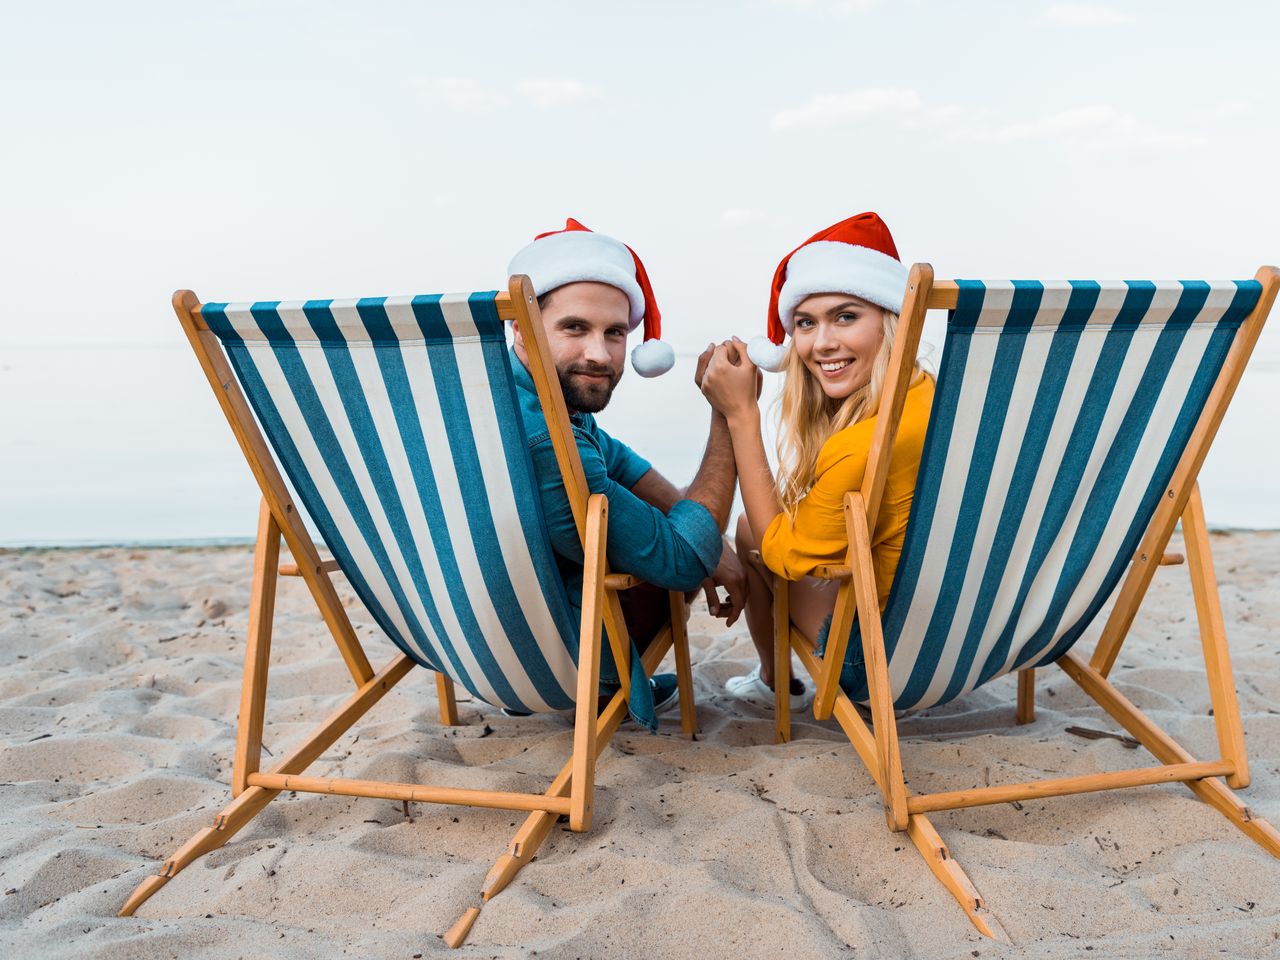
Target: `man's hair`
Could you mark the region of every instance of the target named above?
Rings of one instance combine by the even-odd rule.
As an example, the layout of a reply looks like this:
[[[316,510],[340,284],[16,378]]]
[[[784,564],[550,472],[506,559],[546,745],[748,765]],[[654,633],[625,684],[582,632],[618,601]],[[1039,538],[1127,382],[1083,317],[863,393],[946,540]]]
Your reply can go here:
[[[545,310],[548,303],[552,295],[555,292],[554,289],[536,297],[540,312]]]

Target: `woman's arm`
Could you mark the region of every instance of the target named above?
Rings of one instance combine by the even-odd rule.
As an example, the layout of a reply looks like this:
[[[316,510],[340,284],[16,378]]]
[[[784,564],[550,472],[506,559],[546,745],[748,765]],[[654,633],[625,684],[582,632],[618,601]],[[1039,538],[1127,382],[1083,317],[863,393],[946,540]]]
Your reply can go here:
[[[743,503],[754,540],[759,544],[766,530],[780,511],[773,477],[764,448],[758,400],[759,372],[747,356],[744,344],[736,341],[727,341],[716,348],[702,381],[703,393],[714,408],[726,418],[731,436]]]

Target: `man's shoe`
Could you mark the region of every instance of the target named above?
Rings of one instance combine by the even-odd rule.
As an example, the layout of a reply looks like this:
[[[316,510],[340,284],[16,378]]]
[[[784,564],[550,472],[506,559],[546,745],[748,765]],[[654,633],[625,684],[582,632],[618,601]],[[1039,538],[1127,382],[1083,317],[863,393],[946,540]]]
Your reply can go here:
[[[761,668],[758,664],[748,675],[729,678],[725,685],[725,692],[733,698],[760,706],[775,707],[775,692],[761,679]],[[790,694],[790,706],[792,711],[802,711],[812,702],[813,691],[807,687],[801,694]]]
[[[654,675],[649,681],[653,694],[655,714],[667,713],[679,703],[679,692],[677,675],[668,673]],[[619,685],[602,681],[600,685],[601,707],[618,691]],[[628,715],[623,721],[624,724],[636,722]]]
[[[663,674],[655,674],[650,681],[653,692],[655,712],[660,713],[668,712],[679,704],[679,692],[677,674],[665,673]]]

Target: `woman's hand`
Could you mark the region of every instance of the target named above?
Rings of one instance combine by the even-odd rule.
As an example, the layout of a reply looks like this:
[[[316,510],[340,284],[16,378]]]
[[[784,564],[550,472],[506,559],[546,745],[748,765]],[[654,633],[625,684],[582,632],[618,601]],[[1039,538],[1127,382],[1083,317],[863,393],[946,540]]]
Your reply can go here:
[[[757,403],[759,392],[759,372],[747,355],[744,343],[735,339],[726,341],[716,347],[702,377],[701,388],[704,395],[712,406],[730,421],[758,412]]]

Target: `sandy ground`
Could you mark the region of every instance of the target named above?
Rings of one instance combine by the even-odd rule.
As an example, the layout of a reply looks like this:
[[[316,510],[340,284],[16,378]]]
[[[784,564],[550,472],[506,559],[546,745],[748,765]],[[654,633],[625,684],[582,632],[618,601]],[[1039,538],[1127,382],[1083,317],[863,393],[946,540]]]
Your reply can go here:
[[[1280,864],[1178,784],[938,814],[933,822],[984,897],[1005,944],[980,937],[904,837],[887,832],[873,785],[836,727],[798,723],[792,744],[773,745],[770,713],[723,697],[723,680],[748,668],[753,655],[743,626],[726,631],[699,611],[691,623],[701,736],[682,740],[673,717],[654,738],[626,726],[600,761],[595,827],[585,836],[557,828],[534,863],[483,911],[459,957],[958,957],[1280,957]],[[482,879],[522,818],[515,814],[414,804],[411,823],[394,801],[283,795],[228,845],[190,866],[128,920],[114,916],[131,889],[227,803],[251,562],[247,548],[0,552],[0,947],[8,957],[404,957],[447,955],[440,935],[477,897]],[[463,703],[461,727],[440,727],[432,677],[417,670],[312,769],[325,774],[541,791],[568,754],[572,730],[558,718],[509,719],[482,705]],[[1042,775],[1068,775],[1140,765],[1146,756],[1112,739],[1089,740],[1063,733],[1066,726],[1117,729],[1059,670],[1043,672],[1035,724],[1012,726],[1014,684],[1007,677],[947,707],[904,721],[904,764],[914,790],[946,790]],[[1254,775],[1244,799],[1260,814],[1280,823],[1280,533],[1213,536]],[[1114,676],[1122,690],[1198,756],[1212,756],[1216,742],[1185,567],[1163,569]],[[280,595],[265,743],[277,757],[351,688],[302,584],[285,580]],[[375,663],[391,656],[358,607],[351,607]]]

